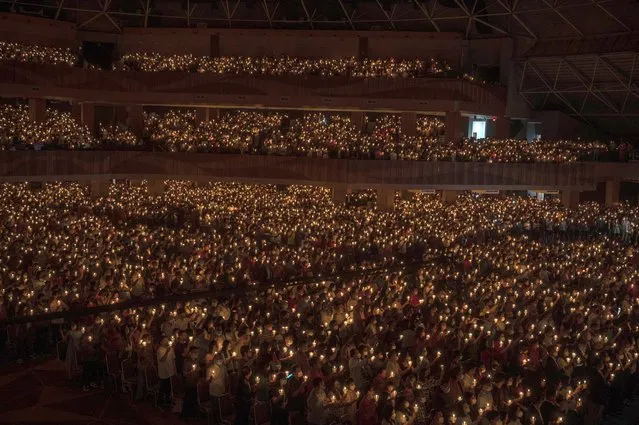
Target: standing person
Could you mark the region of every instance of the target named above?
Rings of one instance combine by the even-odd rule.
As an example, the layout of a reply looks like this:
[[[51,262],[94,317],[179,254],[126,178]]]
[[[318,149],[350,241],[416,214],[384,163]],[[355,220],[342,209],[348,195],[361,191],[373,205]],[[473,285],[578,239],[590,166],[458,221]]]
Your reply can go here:
[[[67,339],[67,349],[65,359],[65,365],[68,377],[71,378],[76,365],[78,357],[77,356],[79,349],[80,349],[82,337],[84,333],[82,329],[79,329],[77,324],[73,323],[70,330],[63,336]]]
[[[367,391],[360,403],[358,407],[357,414],[357,425],[377,425],[379,422],[377,413],[377,409],[375,397],[372,387],[367,390]]]
[[[631,236],[631,224],[627,217],[623,217],[621,227],[622,225],[622,232],[623,238],[621,239],[625,242],[627,242],[630,240]]]
[[[198,347],[190,347],[183,365],[184,389],[185,389],[183,407],[181,414],[182,419],[195,419],[198,410],[197,393],[197,387],[201,369],[198,363]]]
[[[160,385],[159,402],[166,407],[171,404],[171,378],[176,374],[175,355],[172,344],[167,337],[163,337],[157,351],[158,377],[160,381]]]
[[[307,422],[312,425],[323,425],[326,421],[326,403],[325,382],[320,378],[316,378],[313,382],[313,388],[310,393],[307,400]]]
[[[96,388],[99,386],[95,383],[99,378],[99,366],[97,354],[98,353],[92,335],[85,335],[81,341],[80,352],[83,366],[82,379],[83,390],[88,392],[89,387]]]
[[[213,363],[209,367],[207,371],[207,375],[209,383],[209,391],[212,401],[213,409],[217,412],[219,404],[219,400],[223,395],[227,393],[228,383],[228,375],[226,367],[224,364],[221,354],[217,353],[214,357]]]
[[[251,370],[249,367],[245,366],[241,372],[241,379],[237,391],[235,403],[236,411],[236,425],[249,425],[249,417],[252,401],[252,390],[250,382]]]
[[[288,422],[288,413],[286,409],[288,401],[286,392],[287,380],[285,373],[281,373],[279,377],[271,391],[271,425],[286,425]]]
[[[141,400],[144,396],[145,387],[144,386],[146,371],[153,366],[153,350],[150,343],[146,340],[142,340],[139,345],[136,351],[137,355],[137,378],[136,393],[135,400]]]
[[[300,366],[294,366],[293,375],[288,381],[286,390],[288,397],[287,409],[289,413],[294,411],[303,412],[304,408],[306,389],[306,384],[303,372]]]

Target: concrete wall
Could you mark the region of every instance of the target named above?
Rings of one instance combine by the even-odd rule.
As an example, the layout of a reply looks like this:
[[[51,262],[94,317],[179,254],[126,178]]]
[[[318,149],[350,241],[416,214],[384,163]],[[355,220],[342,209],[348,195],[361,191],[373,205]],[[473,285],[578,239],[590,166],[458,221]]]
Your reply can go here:
[[[72,23],[8,13],[0,13],[0,40],[28,44],[37,44],[45,46],[64,47],[72,48],[76,46],[76,26]]]
[[[365,56],[373,58],[431,58],[444,59],[455,69],[460,68],[461,34],[451,33],[380,32],[360,31],[296,31],[274,30],[225,29],[138,28],[125,28],[119,38],[119,51],[123,53],[149,51],[167,54],[190,53],[196,55],[245,56],[278,56],[325,57],[354,57]]]
[[[580,121],[560,111],[539,111],[533,113],[533,117],[534,121],[541,122],[541,135],[543,139],[555,139],[568,138],[572,139],[579,137],[586,139],[598,139],[607,140],[606,136],[595,128]]]
[[[371,110],[423,112],[428,111],[462,111],[474,114],[503,115],[505,108],[505,91],[459,79],[396,78],[354,79],[346,77],[331,77],[329,85],[324,77],[310,76],[301,79],[294,76],[230,76],[211,73],[178,73],[110,72],[107,79],[104,72],[90,69],[44,66],[28,64],[0,64],[0,96],[9,97],[62,99],[103,104],[188,105],[262,108],[266,107],[288,109],[296,108],[330,110]]]
[[[234,181],[279,184],[300,184],[323,185],[346,184],[353,189],[367,188],[465,190],[478,189],[505,190],[547,189],[552,190],[592,190],[601,179],[599,175],[615,173],[614,178],[620,180],[626,176],[639,175],[639,165],[630,163],[618,164],[581,163],[563,164],[542,163],[522,164],[456,162],[398,161],[321,159],[317,158],[194,153],[139,152],[125,151],[26,151],[22,152],[4,152],[0,159],[0,181],[27,181],[92,180],[122,178],[137,180],[182,179],[209,181]]]
[[[415,57],[428,58],[444,59],[455,69],[459,69],[460,65],[461,54],[462,38],[460,34],[447,33],[426,33],[404,32],[380,32],[378,33],[369,33],[366,35],[368,39],[368,57],[375,58],[417,58]]]
[[[200,56],[209,55],[211,52],[211,30],[206,30],[171,28],[154,28],[150,29],[140,28],[125,28],[119,39],[119,50],[120,54],[135,52],[155,52],[168,55],[171,54],[191,54]]]
[[[359,37],[337,32],[313,32],[301,34],[295,31],[236,31],[225,31],[219,32],[219,56],[286,56],[313,57],[330,57],[334,58],[347,57],[357,57],[359,53]]]

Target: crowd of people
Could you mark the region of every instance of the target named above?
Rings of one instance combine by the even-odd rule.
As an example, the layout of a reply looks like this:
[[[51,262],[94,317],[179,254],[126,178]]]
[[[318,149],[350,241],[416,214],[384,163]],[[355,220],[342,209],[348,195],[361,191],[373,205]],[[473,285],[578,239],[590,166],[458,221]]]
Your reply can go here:
[[[11,61],[28,63],[46,65],[58,65],[73,66],[77,64],[78,60],[78,55],[68,48],[53,47],[36,45],[26,45],[21,43],[0,41],[0,61]]]
[[[364,205],[376,196],[370,191],[352,193],[343,204],[333,202],[328,189],[294,186],[283,189],[271,185],[167,183],[164,195],[147,197],[145,186],[112,185],[107,197],[94,199],[78,184],[48,184],[36,190],[25,184],[0,185],[0,241],[1,317],[25,316],[64,311],[76,312],[88,307],[210,290],[235,289],[234,293],[102,313],[72,321],[56,320],[12,327],[9,333],[17,356],[24,357],[57,344],[65,347],[70,376],[79,364],[84,389],[102,386],[104,362],[120,364],[132,374],[126,389],[139,399],[157,390],[160,406],[171,406],[187,419],[208,411],[217,421],[232,416],[238,425],[270,422],[276,425],[346,423],[364,425],[420,424],[479,425],[595,424],[637,390],[639,315],[637,284],[637,208],[624,204],[608,208],[590,202],[570,211],[557,202],[514,196],[462,195],[453,204],[444,204],[434,195],[414,194],[412,198],[396,197],[394,209],[386,211]],[[280,284],[299,277],[315,278],[312,283],[293,286]],[[365,275],[349,279],[345,272],[367,271]],[[383,268],[403,265],[407,268],[384,273]],[[149,384],[153,375],[160,380],[157,388]]]
[[[216,117],[202,121],[193,110],[172,110],[162,113],[144,112],[144,135],[140,138],[122,124],[100,124],[98,135],[93,136],[88,128],[80,124],[70,113],[48,108],[45,120],[39,124],[30,119],[27,106],[2,105],[0,109],[0,149],[6,150],[30,147],[37,149],[122,149],[157,150],[173,152],[199,152],[298,156],[330,158],[444,161],[506,162],[563,162],[628,159],[631,148],[630,144],[612,145],[594,141],[574,140],[539,140],[532,142],[516,139],[470,139],[452,140],[446,137],[444,122],[438,117],[422,115],[417,117],[417,133],[413,136],[402,133],[401,115],[385,114],[364,118],[364,122],[356,124],[349,115],[316,112],[291,115],[285,113],[236,110],[223,111]]]
[[[435,59],[408,59],[378,58],[374,59],[340,58],[310,58],[283,56],[277,57],[222,56],[218,57],[188,55],[164,55],[157,53],[140,52],[123,54],[113,65],[113,70],[152,72],[190,72],[244,75],[304,76],[308,75],[331,76],[346,76],[356,78],[407,78],[445,76],[453,69],[446,63]],[[80,62],[81,52],[71,49],[0,41],[0,61],[13,61],[38,64],[74,66]]]
[[[0,150],[8,150],[28,147],[39,150],[45,148],[68,149],[83,149],[95,147],[98,143],[87,127],[80,124],[71,113],[63,112],[53,108],[47,108],[44,121],[38,122],[31,119],[29,107],[25,105],[8,105],[0,105]]]
[[[280,57],[266,57],[224,56],[220,57],[198,56],[189,54],[177,55],[164,55],[156,53],[142,53],[126,53],[113,67],[117,70],[126,70],[150,72],[174,71],[242,75],[276,75],[303,76],[307,75],[332,76],[346,76],[356,78],[369,78],[384,77],[388,78],[429,77],[443,75],[452,70],[448,64],[431,58],[427,60],[417,59],[408,60],[391,58],[387,59],[323,58],[318,59],[286,56]]]

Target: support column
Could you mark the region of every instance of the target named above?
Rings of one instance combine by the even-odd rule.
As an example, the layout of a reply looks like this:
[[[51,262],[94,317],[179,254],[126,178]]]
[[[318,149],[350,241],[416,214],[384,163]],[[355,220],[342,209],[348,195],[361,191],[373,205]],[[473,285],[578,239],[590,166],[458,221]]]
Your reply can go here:
[[[364,37],[360,36],[358,39],[358,55],[359,59],[363,59],[368,57],[369,45],[369,41],[368,37]]]
[[[363,111],[352,111],[351,114],[351,121],[356,127],[360,132],[364,132],[365,119],[364,118],[365,116]]]
[[[127,126],[134,134],[138,139],[142,139],[144,131],[144,126],[143,105],[128,105],[127,108]]]
[[[561,192],[561,199],[562,205],[566,208],[576,208],[579,202],[579,191],[573,190],[566,190]]]
[[[196,110],[196,118],[197,122],[207,122],[211,120],[219,118],[219,108],[199,107]]]
[[[107,197],[110,183],[108,180],[91,180],[89,184],[90,195],[92,199],[96,199],[102,197]]]
[[[31,121],[38,123],[44,122],[46,115],[46,100],[37,98],[29,98],[29,113]]]
[[[351,193],[352,192],[351,188],[347,185],[333,185],[332,187],[331,185],[332,193],[332,198],[335,203],[344,203],[346,200],[347,195]]]
[[[454,203],[456,200],[458,195],[458,191],[454,190],[443,190],[441,193],[441,199],[443,203],[447,204]]]
[[[395,190],[391,189],[377,189],[377,208],[381,210],[392,210],[394,206]]]
[[[197,108],[196,109],[196,120],[198,123],[203,122],[208,122],[210,119],[209,108],[203,107],[199,107]]]
[[[620,181],[615,179],[606,181],[605,204],[607,206],[611,206],[615,205],[619,203],[620,187]]]
[[[89,130],[91,135],[95,136],[97,133],[95,118],[95,104],[93,103],[85,102],[80,105],[80,121],[82,125],[86,126]]]
[[[449,111],[446,113],[445,128],[446,139],[455,141],[461,139],[463,136],[461,113],[458,111]]]
[[[417,114],[414,112],[406,112],[401,114],[401,131],[404,136],[412,137],[417,135]]]
[[[411,200],[413,197],[413,192],[412,192],[408,190],[402,190],[401,192],[401,196],[402,200]]]
[[[508,118],[501,116],[503,117],[497,117],[495,124],[495,139],[506,139],[510,137],[510,121]]]
[[[147,181],[147,191],[150,196],[158,196],[164,194],[165,189],[164,180],[151,180]]]

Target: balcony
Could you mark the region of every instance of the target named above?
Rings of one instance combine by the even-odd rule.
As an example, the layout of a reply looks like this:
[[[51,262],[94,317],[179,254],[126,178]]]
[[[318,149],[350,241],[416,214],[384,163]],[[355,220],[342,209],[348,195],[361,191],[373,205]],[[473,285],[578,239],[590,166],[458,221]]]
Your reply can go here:
[[[7,152],[0,153],[0,181],[50,181],[69,180],[82,181],[108,179],[184,179],[200,181],[236,181],[254,183],[323,185],[347,184],[354,188],[427,189],[449,189],[460,190],[481,189],[504,190],[593,190],[598,182],[613,179],[624,180],[639,179],[639,163],[577,163],[561,164],[543,163],[521,164],[491,163],[357,160],[191,153],[87,151],[41,151]]]
[[[507,94],[505,88],[485,85],[461,79],[429,78],[361,78],[308,76],[304,77],[255,75],[248,76],[177,72],[142,72],[106,71],[60,66],[46,66],[21,63],[2,63],[0,67],[0,92],[4,97],[41,98],[112,104],[132,104],[190,106],[266,107],[286,109],[363,110],[400,111],[461,111],[466,113],[504,116]]]

